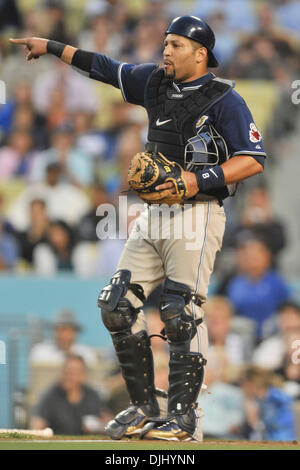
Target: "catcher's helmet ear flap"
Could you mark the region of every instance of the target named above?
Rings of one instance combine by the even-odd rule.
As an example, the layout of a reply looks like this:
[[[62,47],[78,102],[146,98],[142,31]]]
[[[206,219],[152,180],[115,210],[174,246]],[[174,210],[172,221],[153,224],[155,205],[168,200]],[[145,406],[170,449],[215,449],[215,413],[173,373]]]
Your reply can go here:
[[[177,34],[188,38],[200,43],[207,49],[208,55],[208,67],[217,67],[219,64],[217,60],[212,51],[215,45],[215,36],[210,26],[201,19],[197,17],[193,16],[181,16],[174,19],[169,26],[165,34]]]

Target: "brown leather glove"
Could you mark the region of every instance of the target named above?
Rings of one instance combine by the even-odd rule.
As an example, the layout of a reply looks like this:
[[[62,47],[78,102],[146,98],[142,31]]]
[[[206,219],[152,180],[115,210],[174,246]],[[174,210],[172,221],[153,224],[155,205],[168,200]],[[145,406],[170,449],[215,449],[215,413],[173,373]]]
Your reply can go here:
[[[172,205],[178,203],[180,204],[190,197],[187,190],[187,186],[183,174],[184,170],[178,163],[170,161],[160,153],[154,154],[143,152],[135,154],[131,161],[128,174],[128,182],[131,189],[138,193],[142,200],[150,204],[165,204]],[[175,188],[175,194],[169,188],[161,191],[155,190],[155,187],[166,182],[172,182]]]

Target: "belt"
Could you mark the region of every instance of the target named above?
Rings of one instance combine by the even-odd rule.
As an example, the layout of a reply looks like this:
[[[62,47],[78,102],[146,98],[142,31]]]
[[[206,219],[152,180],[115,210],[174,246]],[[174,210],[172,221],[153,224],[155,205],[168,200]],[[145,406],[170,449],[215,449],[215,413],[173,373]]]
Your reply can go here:
[[[187,201],[187,202],[191,201],[192,202],[199,202],[212,201],[214,200],[218,202],[218,199],[214,196],[202,193],[199,193],[192,198]]]

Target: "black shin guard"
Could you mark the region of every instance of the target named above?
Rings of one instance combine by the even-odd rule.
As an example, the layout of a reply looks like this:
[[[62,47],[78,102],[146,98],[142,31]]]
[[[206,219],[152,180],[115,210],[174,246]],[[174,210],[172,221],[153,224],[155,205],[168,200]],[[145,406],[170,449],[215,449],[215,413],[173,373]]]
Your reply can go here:
[[[145,330],[135,334],[112,335],[112,337],[122,373],[124,379],[133,405],[138,406],[142,409],[147,416],[157,416],[159,413],[159,407],[155,395],[153,362],[152,351],[150,345],[150,340]]]
[[[159,409],[154,391],[154,376],[152,350],[151,351],[150,342],[147,332],[143,330],[135,334],[132,333],[132,328],[135,323],[140,310],[139,308],[134,308],[130,301],[125,296],[130,289],[141,302],[145,299],[142,287],[137,284],[130,283],[131,273],[127,270],[119,270],[112,278],[110,284],[103,289],[98,298],[98,305],[101,309],[102,318],[103,322],[111,335],[122,373],[124,379],[133,405],[142,408],[143,412],[148,416],[159,414]]]
[[[143,427],[145,420],[149,417],[154,417],[158,416],[160,412],[158,402],[155,395],[154,382],[154,377],[152,353],[150,346],[150,340],[145,330],[133,335],[129,333],[117,334],[112,334],[112,338],[119,361],[122,374],[126,384],[131,401],[130,406],[125,410],[121,412],[105,426],[105,432],[113,439],[120,439],[125,435],[128,437],[139,433]]]
[[[165,330],[170,347],[168,406],[168,414],[169,418],[175,417],[181,428],[192,434],[195,429],[197,417],[195,411],[204,376],[204,366],[206,362],[201,353],[194,352],[190,352],[190,347],[192,339],[196,333],[197,329],[197,325],[201,323],[201,319],[196,320],[186,314],[185,306],[194,298],[188,286],[167,279],[164,288],[164,292],[161,298],[160,312],[161,318],[165,324]]]
[[[184,415],[187,411],[195,406],[202,385],[204,374],[204,366],[206,362],[201,353],[185,352],[176,352],[171,346],[170,359],[169,388],[168,413],[171,415]]]

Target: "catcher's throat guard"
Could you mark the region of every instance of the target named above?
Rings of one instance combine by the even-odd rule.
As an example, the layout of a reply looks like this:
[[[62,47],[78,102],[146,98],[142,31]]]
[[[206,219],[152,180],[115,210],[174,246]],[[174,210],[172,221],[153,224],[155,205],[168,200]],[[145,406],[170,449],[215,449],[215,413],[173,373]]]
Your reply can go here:
[[[196,135],[190,138],[185,148],[184,157],[185,169],[188,171],[195,171],[198,169],[204,169],[221,164],[229,158],[228,148],[224,139],[212,125],[203,125],[198,131]]]

